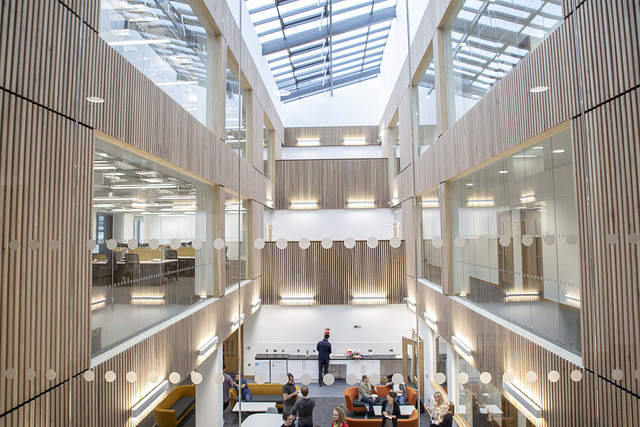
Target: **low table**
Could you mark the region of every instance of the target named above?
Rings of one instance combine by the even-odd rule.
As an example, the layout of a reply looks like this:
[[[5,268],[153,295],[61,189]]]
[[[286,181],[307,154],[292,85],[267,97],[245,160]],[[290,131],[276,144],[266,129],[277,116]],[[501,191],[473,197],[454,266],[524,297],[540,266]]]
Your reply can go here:
[[[249,402],[242,402],[242,412],[266,412],[268,408],[272,407],[276,407],[276,402],[255,402],[251,401]],[[233,408],[233,412],[240,412],[240,402],[237,402]]]
[[[410,416],[413,410],[417,408],[411,405],[399,405],[401,414],[401,416]],[[377,416],[381,416],[382,414],[382,406],[380,405],[374,405],[373,407],[375,415]]]
[[[283,421],[282,415],[278,414],[264,414],[258,413],[248,416],[242,423],[242,427],[279,427],[282,425]],[[243,407],[244,410],[244,404]]]

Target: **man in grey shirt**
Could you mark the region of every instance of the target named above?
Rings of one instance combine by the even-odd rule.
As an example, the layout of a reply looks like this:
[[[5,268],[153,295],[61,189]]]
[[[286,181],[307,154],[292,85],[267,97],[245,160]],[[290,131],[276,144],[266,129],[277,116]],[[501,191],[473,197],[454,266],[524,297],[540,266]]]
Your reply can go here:
[[[295,385],[294,380],[294,376],[290,373],[288,373],[288,382],[282,386],[283,400],[283,412],[292,413],[292,409],[297,399],[298,391]]]

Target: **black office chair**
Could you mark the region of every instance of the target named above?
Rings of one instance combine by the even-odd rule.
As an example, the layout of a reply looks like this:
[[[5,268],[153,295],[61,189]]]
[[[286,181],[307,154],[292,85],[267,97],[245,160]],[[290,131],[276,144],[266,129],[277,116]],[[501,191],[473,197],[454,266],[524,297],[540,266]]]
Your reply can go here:
[[[128,282],[132,284],[139,282],[140,278],[140,266],[139,255],[136,253],[126,253],[125,256],[125,266],[123,276],[123,280]]]
[[[167,271],[166,276],[168,280],[171,279],[178,281],[178,261],[167,264]],[[178,260],[178,255],[177,250],[169,249],[165,251],[164,256],[165,260]]]

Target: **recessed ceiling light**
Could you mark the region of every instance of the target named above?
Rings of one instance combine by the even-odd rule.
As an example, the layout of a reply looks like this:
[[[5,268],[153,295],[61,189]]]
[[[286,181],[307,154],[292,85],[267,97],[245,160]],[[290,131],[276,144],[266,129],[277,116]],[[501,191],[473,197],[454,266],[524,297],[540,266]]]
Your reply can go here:
[[[94,96],[90,96],[86,98],[87,101],[93,103],[104,103],[104,99],[99,97]]]
[[[500,174],[505,174],[509,172],[506,170],[501,170],[497,172]]]
[[[473,183],[466,183],[466,186],[473,186]]]
[[[563,149],[557,149],[552,151],[554,152],[552,153],[557,154],[563,153],[566,151]]]
[[[532,93],[539,93],[547,91],[550,88],[547,86],[542,85],[540,86],[536,86],[531,88],[530,91]]]
[[[541,150],[544,148],[541,146],[535,146],[533,147],[532,148],[532,149],[537,150]]]

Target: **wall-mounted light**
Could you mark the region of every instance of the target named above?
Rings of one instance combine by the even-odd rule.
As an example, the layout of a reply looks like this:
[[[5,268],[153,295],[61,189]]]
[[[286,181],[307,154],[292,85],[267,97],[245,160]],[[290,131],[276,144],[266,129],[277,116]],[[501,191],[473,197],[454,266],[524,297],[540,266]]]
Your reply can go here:
[[[232,319],[232,324],[234,327],[238,325],[241,321],[243,321],[245,316],[243,312],[240,316],[237,316]]]
[[[560,154],[565,152],[565,150],[563,149],[556,149],[552,151],[555,154]]]
[[[317,209],[318,207],[318,202],[316,201],[306,201],[302,202],[291,202],[291,208],[294,209]]]
[[[544,85],[539,85],[541,86],[536,86],[531,88],[530,91],[532,93],[541,93],[546,91],[550,88],[549,87]]]
[[[383,296],[377,295],[361,295],[357,296],[353,296],[353,302],[356,303],[364,303],[379,304],[386,303],[387,299],[387,298],[384,294]]]
[[[100,304],[106,302],[107,298],[105,297],[100,298],[95,300],[92,300],[91,304],[92,306],[95,305]]]
[[[282,301],[285,303],[307,303],[312,302],[316,299],[315,298],[314,296],[282,296]]]
[[[425,321],[429,327],[435,331],[437,330],[437,320],[434,314],[429,312],[424,311],[424,317]]]
[[[347,208],[375,208],[375,201],[348,201],[347,204]]]
[[[495,204],[495,200],[491,199],[476,199],[472,200],[467,200],[467,205],[471,207],[483,207],[494,206]]]
[[[391,201],[390,204],[392,206],[396,206],[394,205],[398,204],[399,200],[398,196],[394,196]]]
[[[132,294],[131,299],[142,300],[162,300],[165,298],[164,295],[133,295]]]
[[[130,409],[130,413],[131,417],[137,417],[143,413],[149,406],[167,390],[169,386],[169,381],[165,380],[156,387],[149,393],[144,397],[135,405]]]
[[[454,348],[462,355],[468,357],[472,357],[473,353],[472,349],[459,338],[456,335],[452,336],[452,341],[454,345]]]
[[[271,198],[267,198],[266,201],[267,206],[269,207],[273,207],[274,205],[274,203],[272,199]]]
[[[567,294],[565,294],[565,297],[570,300],[576,302],[580,303],[580,297],[575,295]]]
[[[527,396],[521,391],[512,384],[502,380],[502,388],[507,392],[519,403],[529,412],[535,417],[538,418],[542,417],[542,409],[536,404]]]
[[[366,138],[344,138],[343,140],[343,144],[346,145],[366,145],[367,141],[366,142]]]
[[[320,144],[320,139],[298,139],[297,141],[297,145],[300,146],[319,146]]]
[[[405,301],[414,312],[416,309],[416,301],[411,297],[405,297],[404,299]]]
[[[526,203],[533,202],[537,199],[535,199],[535,194],[527,194],[520,197],[520,201],[523,203]]]
[[[261,299],[259,298],[254,301],[253,300],[252,307],[254,310],[258,308],[259,307],[261,303]]]
[[[506,297],[536,297],[540,296],[538,291],[534,291],[528,292],[523,291],[521,292],[509,292],[505,293]]]
[[[202,345],[200,347],[198,350],[200,356],[204,356],[206,354],[217,344],[219,340],[218,336],[214,336],[214,337],[207,341]]]

